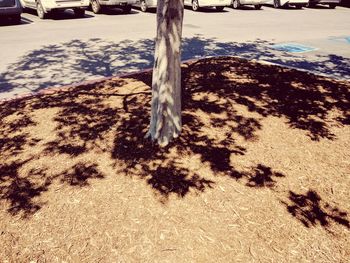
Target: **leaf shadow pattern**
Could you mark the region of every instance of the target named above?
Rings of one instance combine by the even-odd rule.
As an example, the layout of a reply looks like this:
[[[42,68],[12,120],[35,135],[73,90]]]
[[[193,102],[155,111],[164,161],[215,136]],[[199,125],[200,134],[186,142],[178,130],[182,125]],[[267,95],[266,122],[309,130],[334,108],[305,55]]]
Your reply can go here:
[[[26,54],[17,61],[9,65],[0,75],[0,93],[9,96],[21,92],[30,92],[42,90],[48,87],[65,85],[106,76],[134,72],[152,67],[154,56],[154,39],[141,39],[136,41],[126,40],[115,42],[99,38],[92,38],[87,40],[76,39],[60,44],[47,45],[31,51]],[[196,59],[205,57],[220,56],[237,56],[251,60],[263,60],[281,65],[288,66],[343,79],[350,79],[350,59],[336,54],[318,55],[311,57],[279,51],[271,48],[275,43],[259,39],[248,42],[223,42],[213,38],[208,38],[199,35],[189,38],[182,38],[182,60]]]
[[[254,187],[258,188],[265,187],[271,187],[269,188],[275,187],[276,183],[277,183],[276,179],[278,178],[285,177],[285,175],[281,173],[272,171],[272,169],[271,168],[261,164],[259,164],[255,167],[253,167],[252,171],[249,173],[245,174],[246,179],[247,177],[247,181],[246,185],[250,187]]]
[[[242,155],[246,154],[246,149],[237,143],[235,137],[240,136],[247,140],[256,139],[256,133],[261,127],[259,120],[251,117],[247,117],[237,112],[229,98],[230,92],[224,85],[221,90],[214,89],[220,83],[228,77],[217,75],[221,68],[210,71],[217,77],[216,82],[203,72],[199,72],[190,66],[183,69],[183,127],[181,136],[164,149],[143,138],[147,131],[149,121],[150,101],[151,97],[150,93],[137,94],[129,96],[127,104],[123,99],[123,105],[127,105],[124,114],[119,112],[122,116],[119,120],[118,129],[115,135],[112,157],[120,166],[119,162],[125,165],[121,172],[133,177],[144,178],[149,185],[161,196],[161,200],[167,200],[173,193],[183,198],[190,190],[201,192],[214,186],[214,181],[195,171],[186,160],[196,157],[200,158],[200,163],[207,167],[217,176],[229,176],[237,180],[250,180],[250,186],[263,187],[273,187],[275,182],[274,178],[283,177],[281,173],[275,173],[272,169],[261,164],[255,168],[256,174],[237,171],[231,163],[231,159],[236,155]],[[151,82],[151,73],[132,76],[150,86]],[[203,127],[211,129],[217,136],[209,136]],[[201,89],[197,88],[197,84],[202,85],[203,78],[208,78],[207,83],[203,84]],[[200,78],[193,81],[191,73],[196,73]]]
[[[8,212],[13,215],[23,212],[23,217],[26,217],[34,213],[39,210],[43,203],[34,201],[34,198],[40,196],[42,192],[47,191],[47,188],[50,183],[45,177],[45,169],[31,170],[30,173],[31,174],[30,178],[24,178],[19,176],[18,171],[22,166],[30,161],[30,159],[23,161],[15,161],[8,165],[6,164],[0,165],[0,198],[10,201],[10,206]],[[45,179],[39,183],[35,181],[37,178],[41,178],[44,177]]]
[[[10,204],[7,210],[11,215],[19,215],[23,218],[28,218],[40,209],[46,203],[39,198],[44,192],[48,191],[51,184],[56,180],[58,180],[62,183],[78,187],[88,186],[91,179],[103,179],[104,177],[95,164],[84,163],[80,162],[72,166],[70,169],[58,174],[51,175],[46,167],[34,168],[31,169],[24,175],[18,171],[33,160],[29,159],[24,161],[14,161],[9,164],[4,164],[0,165],[0,201],[5,200]]]
[[[56,177],[60,177],[62,182],[63,182],[70,184],[68,185],[81,187],[89,185],[89,179],[103,179],[104,175],[99,171],[98,172],[98,168],[96,164],[88,164],[80,162],[71,167],[69,170],[64,171],[62,174],[54,176]]]
[[[284,68],[267,66],[256,63],[247,63],[242,60],[230,61],[226,56],[215,60],[205,59],[190,65],[190,74],[183,80],[191,90],[185,94],[205,93],[214,94],[218,97],[227,99],[226,108],[235,105],[242,105],[247,107],[249,111],[258,113],[264,117],[268,116],[285,117],[292,128],[304,130],[312,140],[318,141],[322,138],[334,139],[334,135],[331,131],[329,124],[350,125],[350,92],[347,83],[338,83],[306,73]],[[259,129],[259,122],[253,119],[243,119],[238,115],[228,117],[233,118],[242,126],[235,127],[248,139],[250,129],[254,130]],[[337,113],[333,120],[328,117],[331,110]],[[227,74],[233,74],[234,82],[228,78]],[[207,107],[201,100],[202,108]],[[196,85],[191,89],[192,81]],[[221,88],[216,84],[220,82]]]
[[[171,194],[175,194],[179,197],[183,197],[192,190],[196,192],[202,192],[208,187],[213,187],[214,181],[206,179],[195,173],[186,167],[182,165],[181,160],[176,160],[175,155],[171,155],[170,150],[176,148],[177,143],[172,143],[170,147],[162,148],[148,140],[144,138],[149,121],[149,117],[145,108],[141,109],[138,107],[140,102],[147,99],[147,104],[149,109],[150,93],[141,96],[137,95],[129,101],[127,110],[128,114],[120,119],[119,128],[115,134],[114,145],[111,154],[112,159],[116,160],[117,166],[120,163],[125,166],[119,171],[129,176],[145,179],[147,183],[155,190],[155,194],[159,196],[161,202],[166,202]]]
[[[0,152],[4,155],[7,153],[11,153],[11,155],[21,153],[23,150],[23,146],[27,144],[32,146],[39,142],[39,140],[35,138],[29,138],[29,134],[25,130],[26,128],[37,125],[36,124],[29,115],[24,114],[20,112],[16,114],[16,117],[10,122],[1,121],[0,125]],[[13,102],[10,102],[7,109],[5,109],[5,114],[2,116],[0,113],[0,117],[4,117],[13,114],[16,110]]]
[[[339,224],[346,227],[346,228],[350,229],[350,223],[347,217],[347,213],[323,201],[319,195],[314,190],[310,190],[303,194],[298,194],[292,191],[289,192],[289,198],[288,202],[281,201],[286,207],[288,211],[292,216],[296,218],[307,227],[311,227],[319,225],[327,229],[331,226],[331,222]]]
[[[56,109],[53,119],[55,138],[42,139],[36,143],[33,136],[19,129],[17,133],[26,137],[17,153],[20,154],[32,144],[43,146],[43,151],[22,165],[17,157],[7,161],[3,169],[6,172],[11,163],[18,166],[12,173],[12,177],[4,176],[1,181],[2,193],[0,199],[9,202],[11,207],[19,207],[16,211],[30,214],[41,205],[37,201],[42,193],[47,190],[55,180],[74,186],[83,187],[88,185],[90,179],[102,179],[108,176],[100,168],[97,161],[82,164],[79,158],[86,154],[95,153],[111,162],[114,170],[113,176],[125,175],[143,180],[159,198],[160,202],[166,202],[172,195],[181,198],[192,192],[199,194],[215,186],[214,176],[227,176],[244,183],[253,189],[260,188],[273,188],[284,176],[259,161],[250,171],[240,171],[232,163],[232,159],[247,154],[247,149],[238,143],[238,137],[242,140],[253,142],[259,140],[258,133],[262,128],[261,120],[268,116],[283,117],[291,128],[303,130],[313,140],[335,139],[329,126],[329,121],[339,125],[348,125],[349,92],[348,85],[293,70],[247,62],[246,60],[226,57],[207,59],[184,64],[182,75],[183,128],[181,136],[167,147],[162,148],[143,138],[149,125],[151,72],[148,72],[89,85],[83,85],[53,94],[41,95],[27,100],[23,99],[0,104],[0,118],[6,118],[21,113],[24,118],[30,118],[37,110]],[[41,167],[41,176],[31,177],[35,172],[23,175],[23,169],[36,160],[47,156],[56,158],[62,156],[78,161],[63,171],[55,171],[51,174]],[[26,201],[19,205],[13,204],[10,193],[12,181],[24,177],[32,184],[24,183],[21,191],[28,192]],[[11,157],[16,151],[16,147],[4,147],[2,152]],[[134,90],[127,87],[128,81],[138,81],[140,87]],[[4,135],[11,134],[10,130],[11,125],[5,125],[0,132]],[[249,116],[236,108],[237,105],[248,110]],[[337,111],[336,115],[328,116],[329,111]],[[22,121],[34,126],[35,122]],[[320,124],[315,128],[315,121]]]

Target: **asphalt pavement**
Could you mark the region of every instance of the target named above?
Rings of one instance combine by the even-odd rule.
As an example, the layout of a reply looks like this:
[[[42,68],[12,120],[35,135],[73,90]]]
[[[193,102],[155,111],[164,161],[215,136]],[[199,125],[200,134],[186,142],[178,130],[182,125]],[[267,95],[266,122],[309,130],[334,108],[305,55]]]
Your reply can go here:
[[[65,85],[98,78],[132,72],[152,67],[154,42],[156,27],[156,12],[144,13],[134,8],[130,14],[124,14],[116,8],[104,14],[96,15],[89,11],[84,18],[78,19],[69,10],[46,20],[40,20],[34,12],[22,14],[22,25],[0,25],[0,99],[9,98],[25,93],[38,91],[48,87]],[[300,69],[340,79],[350,80],[350,8],[340,7],[330,9],[320,6],[316,8],[305,8],[299,11],[293,8],[275,9],[265,5],[260,11],[248,6],[239,11],[227,7],[222,13],[210,9],[194,12],[189,9],[185,10],[183,33],[183,60],[203,57],[223,55],[232,55]]]

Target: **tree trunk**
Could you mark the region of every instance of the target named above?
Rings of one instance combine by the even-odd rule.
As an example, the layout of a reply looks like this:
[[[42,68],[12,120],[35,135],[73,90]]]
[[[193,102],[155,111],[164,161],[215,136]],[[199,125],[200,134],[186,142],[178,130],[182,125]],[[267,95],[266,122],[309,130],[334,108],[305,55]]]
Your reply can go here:
[[[174,138],[178,137],[181,131],[182,122],[181,121],[181,40],[183,19],[184,7],[183,0],[158,0],[157,13],[157,33],[155,49],[155,60],[153,69],[152,90],[151,118],[150,123],[150,128],[147,134],[153,141],[157,141],[160,146],[165,146]]]

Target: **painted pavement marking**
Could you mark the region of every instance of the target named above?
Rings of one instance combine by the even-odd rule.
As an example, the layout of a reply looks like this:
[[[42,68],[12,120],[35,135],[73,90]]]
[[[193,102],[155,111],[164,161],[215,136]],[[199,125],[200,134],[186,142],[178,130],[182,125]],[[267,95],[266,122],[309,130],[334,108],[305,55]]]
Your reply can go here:
[[[317,48],[295,43],[284,43],[282,44],[276,44],[272,46],[272,48],[278,50],[293,53],[302,53],[309,52],[317,50]]]

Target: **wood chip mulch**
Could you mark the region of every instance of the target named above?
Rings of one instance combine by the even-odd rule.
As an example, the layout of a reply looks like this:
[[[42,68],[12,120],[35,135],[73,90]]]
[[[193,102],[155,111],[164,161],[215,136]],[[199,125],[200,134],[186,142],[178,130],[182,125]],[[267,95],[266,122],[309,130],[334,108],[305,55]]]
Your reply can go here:
[[[294,70],[228,57],[201,60],[183,65],[183,129],[181,137],[165,148],[160,148],[144,138],[149,122],[151,73],[147,72],[74,87],[60,91],[0,103],[0,262],[350,262],[350,83],[333,80]]]

